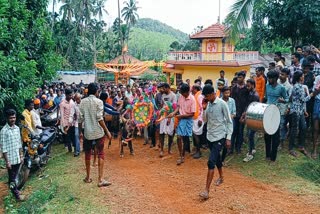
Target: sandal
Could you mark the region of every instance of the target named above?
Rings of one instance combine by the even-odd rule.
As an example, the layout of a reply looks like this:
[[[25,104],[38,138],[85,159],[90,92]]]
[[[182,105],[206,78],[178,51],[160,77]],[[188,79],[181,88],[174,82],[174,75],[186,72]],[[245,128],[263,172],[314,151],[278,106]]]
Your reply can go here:
[[[91,178],[87,179],[89,178],[85,178],[82,180],[86,183],[91,183],[92,181],[92,179]]]
[[[218,186],[222,184],[223,182],[223,178],[219,177],[221,178],[219,178],[215,181],[215,185]]]
[[[103,182],[98,183],[98,187],[104,187],[112,185],[110,184],[112,183],[105,180],[101,181]]]
[[[199,195],[203,200],[207,200],[209,198],[209,194],[208,191],[204,191],[199,194]]]

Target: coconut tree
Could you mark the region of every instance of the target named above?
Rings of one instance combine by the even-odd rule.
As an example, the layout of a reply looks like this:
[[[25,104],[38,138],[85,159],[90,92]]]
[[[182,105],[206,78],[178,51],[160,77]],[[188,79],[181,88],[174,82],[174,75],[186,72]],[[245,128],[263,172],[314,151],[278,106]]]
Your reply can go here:
[[[128,40],[129,38],[129,32],[131,27],[136,23],[139,18],[139,16],[137,12],[139,8],[138,6],[137,8],[138,1],[134,0],[124,1],[125,7],[121,10],[122,16],[127,25],[127,31],[128,29],[127,35]]]
[[[57,2],[57,0],[53,0],[52,3],[52,23],[51,30],[53,31],[55,20],[55,6]]]
[[[62,19],[71,22],[72,19],[74,15],[74,4],[72,0],[62,0],[63,4],[60,8],[60,16],[62,13]]]
[[[104,8],[105,0],[97,0],[96,5],[94,7],[93,14],[96,16],[98,16],[98,19],[101,21],[103,17],[104,14],[107,14],[108,16],[108,11]]]
[[[236,39],[240,32],[246,28],[247,28],[252,18],[253,14],[253,10],[255,5],[259,4],[265,0],[236,0],[234,4],[231,6],[229,14],[227,16],[226,21],[228,25],[228,29],[231,37],[232,39]]]

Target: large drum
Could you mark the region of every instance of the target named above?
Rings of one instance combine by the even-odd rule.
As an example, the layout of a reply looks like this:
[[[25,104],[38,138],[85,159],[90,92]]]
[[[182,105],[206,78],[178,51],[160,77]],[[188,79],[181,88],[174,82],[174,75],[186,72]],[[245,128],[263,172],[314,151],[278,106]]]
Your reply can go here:
[[[252,102],[248,107],[246,114],[246,123],[247,127],[251,129],[256,131],[261,130],[270,135],[273,135],[279,129],[280,121],[280,112],[277,106],[272,104],[267,104],[256,102]]]

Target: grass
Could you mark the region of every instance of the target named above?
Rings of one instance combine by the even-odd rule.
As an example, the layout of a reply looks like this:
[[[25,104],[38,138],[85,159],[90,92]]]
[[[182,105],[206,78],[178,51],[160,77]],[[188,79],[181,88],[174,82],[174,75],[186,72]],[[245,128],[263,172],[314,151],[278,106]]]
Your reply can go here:
[[[259,137],[256,141],[256,148],[257,152],[254,156],[253,160],[247,163],[242,162],[246,154],[245,152],[241,155],[234,155],[233,158],[229,157],[226,158],[231,169],[237,170],[246,176],[252,177],[256,179],[290,191],[298,194],[320,196],[320,164],[319,160],[313,160],[299,153],[299,157],[295,158],[289,155],[287,149],[283,149],[278,152],[277,160],[275,165],[272,165],[265,161],[264,139]],[[247,151],[247,145],[244,146],[242,151]],[[287,143],[284,147],[287,148]],[[308,143],[307,139],[305,143]]]
[[[38,175],[39,172],[34,172],[29,179],[23,191],[23,194],[27,195],[27,201],[19,203],[18,204],[10,193],[5,199],[4,204],[6,213],[86,213],[109,213],[108,208],[97,200],[100,193],[94,182],[90,185],[84,185],[82,179],[85,173],[83,160],[79,158],[74,158],[72,154],[67,154],[62,144],[53,147],[53,158],[50,160],[43,173],[44,176],[41,179]],[[6,180],[6,178],[0,178],[0,180]]]

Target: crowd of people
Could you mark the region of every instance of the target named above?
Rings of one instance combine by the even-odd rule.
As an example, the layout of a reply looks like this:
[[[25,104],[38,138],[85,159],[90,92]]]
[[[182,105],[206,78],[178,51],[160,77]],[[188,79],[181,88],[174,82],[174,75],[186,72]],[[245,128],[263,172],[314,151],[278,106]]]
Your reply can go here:
[[[113,138],[119,138],[121,145],[120,156],[124,155],[123,146],[128,145],[131,155],[135,155],[132,140],[137,135],[143,136],[144,144],[159,148],[159,157],[164,157],[166,146],[168,155],[172,155],[172,147],[176,138],[178,150],[178,158],[175,164],[182,165],[185,161],[185,154],[193,152],[193,158],[197,159],[201,157],[202,149],[209,149],[208,172],[205,190],[200,193],[201,198],[207,199],[214,174],[214,167],[218,168],[219,176],[214,185],[221,185],[224,180],[222,168],[228,155],[241,154],[244,141],[244,132],[247,108],[253,102],[263,102],[269,104],[275,104],[279,109],[281,116],[281,121],[278,129],[274,135],[264,134],[266,159],[272,164],[276,161],[279,148],[284,149],[288,138],[288,154],[297,157],[297,150],[308,157],[310,153],[305,147],[306,130],[312,130],[313,136],[313,147],[310,156],[317,158],[317,153],[320,112],[320,67],[319,50],[312,46],[296,47],[296,52],[292,54],[292,63],[286,67],[285,59],[279,51],[275,53],[275,62],[270,63],[268,70],[263,67],[257,67],[254,73],[239,70],[229,84],[224,71],[220,71],[220,76],[217,80],[207,79],[204,83],[200,75],[192,84],[189,79],[176,85],[171,85],[167,83],[147,82],[137,82],[131,81],[129,85],[107,83],[103,84],[91,83],[87,86],[81,81],[78,85],[74,83],[70,85],[63,83],[46,84],[38,90],[34,98],[25,101],[25,109],[22,114],[28,129],[23,128],[21,138],[19,128],[15,125],[16,113],[12,108],[6,111],[8,123],[0,132],[0,145],[8,168],[10,188],[18,200],[21,194],[14,185],[14,179],[20,164],[23,160],[21,142],[26,143],[30,141],[28,133],[32,132],[40,135],[43,128],[41,121],[41,114],[46,109],[57,109],[57,123],[64,134],[64,142],[68,152],[73,152],[75,158],[80,155],[82,140],[85,154],[86,176],[83,181],[87,183],[93,182],[90,175],[91,163],[91,157],[94,153],[93,166],[98,166],[99,177],[97,182],[99,187],[112,185],[103,177],[104,145]],[[146,107],[144,111],[151,112],[148,123],[137,126],[137,121],[133,116],[136,109],[132,107],[138,103],[147,103],[152,104],[152,108]],[[244,157],[243,162],[253,161],[255,152],[255,135],[256,131],[247,127],[248,151]],[[298,143],[295,142],[298,135]],[[193,144],[191,149],[191,139]]]

